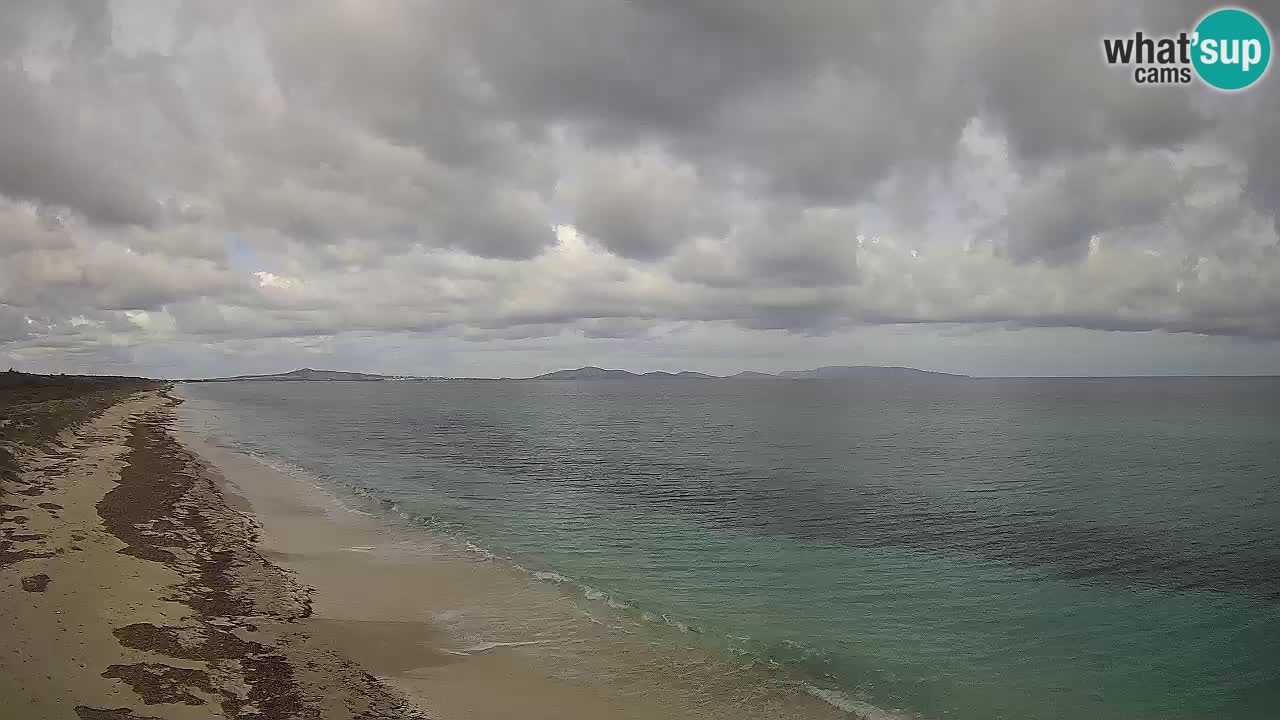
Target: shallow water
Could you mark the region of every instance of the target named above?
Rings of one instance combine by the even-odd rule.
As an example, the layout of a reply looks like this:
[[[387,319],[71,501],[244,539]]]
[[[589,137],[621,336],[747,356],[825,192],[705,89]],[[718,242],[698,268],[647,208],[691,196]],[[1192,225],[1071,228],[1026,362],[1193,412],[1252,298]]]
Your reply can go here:
[[[369,497],[480,552],[507,557],[544,581],[578,591],[584,607],[670,627],[726,654],[804,679],[824,700],[850,708],[900,708],[927,718],[1272,718],[1280,704],[1280,381],[1269,379],[935,381],[885,384],[816,381],[668,382],[234,383],[182,386],[186,409],[242,450]]]

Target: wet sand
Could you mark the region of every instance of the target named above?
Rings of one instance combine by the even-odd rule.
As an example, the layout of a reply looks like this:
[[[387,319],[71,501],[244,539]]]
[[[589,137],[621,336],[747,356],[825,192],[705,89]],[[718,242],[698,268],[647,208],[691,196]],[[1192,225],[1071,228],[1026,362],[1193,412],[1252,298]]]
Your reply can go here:
[[[297,475],[283,473],[182,427],[177,400],[161,391],[138,392],[43,447],[17,447],[19,473],[8,475],[0,499],[0,699],[0,718],[69,718],[121,720],[155,718],[363,718],[520,719],[813,718],[855,717],[807,694],[798,683],[707,650],[696,639],[595,606],[569,590],[536,580],[509,564],[468,552],[385,514],[361,512]]]
[[[307,594],[288,574],[263,559],[254,548],[256,529],[246,516],[228,506],[216,479],[170,435],[173,399],[154,391],[135,394],[46,444],[5,448],[16,458],[16,471],[5,475],[0,520],[4,554],[0,559],[0,718],[118,720],[157,718],[423,718],[417,709],[298,623],[311,613]]]

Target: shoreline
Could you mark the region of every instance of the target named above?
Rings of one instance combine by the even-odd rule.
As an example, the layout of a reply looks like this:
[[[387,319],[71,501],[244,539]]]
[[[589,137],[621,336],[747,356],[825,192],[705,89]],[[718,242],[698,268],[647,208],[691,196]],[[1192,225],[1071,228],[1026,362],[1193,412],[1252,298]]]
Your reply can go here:
[[[11,446],[17,471],[6,476],[2,522],[5,555],[0,563],[0,621],[8,636],[0,650],[0,694],[17,717],[95,720],[146,720],[150,718],[426,717],[422,712],[297,624],[311,614],[308,594],[292,577],[257,553],[255,523],[230,505],[218,478],[172,436],[173,407],[181,402],[164,391],[150,390],[133,394],[38,445]]]
[[[352,509],[331,493],[182,427],[181,400],[167,389],[138,391],[83,416],[45,443],[15,446],[16,470],[0,478],[0,623],[10,634],[0,650],[0,696],[11,699],[21,718],[79,717],[83,720],[153,720],[157,718],[511,718],[624,718],[860,718],[794,681],[735,662],[661,628],[597,618],[581,607],[575,593],[498,562],[451,548],[427,530]]]
[[[606,616],[597,608],[582,608],[579,594],[488,554],[454,546],[431,531],[382,514],[355,509],[358,498],[341,499],[336,491],[268,466],[265,462],[186,428],[178,432],[179,440],[219,472],[248,505],[261,529],[260,546],[265,556],[312,589],[313,615],[301,622],[407,698],[428,704],[440,718],[673,718],[820,718],[897,717],[763,670],[710,650],[695,636],[682,637],[672,628]]]

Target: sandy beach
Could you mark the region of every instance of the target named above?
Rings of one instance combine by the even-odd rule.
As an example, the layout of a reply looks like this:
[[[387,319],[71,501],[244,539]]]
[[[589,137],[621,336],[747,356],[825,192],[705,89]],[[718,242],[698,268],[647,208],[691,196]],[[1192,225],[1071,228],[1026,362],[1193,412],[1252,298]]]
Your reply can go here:
[[[592,616],[577,606],[574,595],[485,558],[432,542],[428,533],[361,510],[310,484],[182,428],[174,413],[181,400],[162,390],[139,391],[41,442],[9,443],[17,468],[6,475],[0,523],[0,624],[7,634],[0,651],[0,718],[140,719],[145,718],[491,718],[848,717],[830,705],[697,647]]]
[[[168,432],[175,401],[164,392],[138,392],[82,423],[34,445],[9,444],[17,468],[5,474],[0,521],[0,622],[5,638],[0,647],[0,717],[18,719],[67,718],[128,720],[146,718],[396,718],[421,716],[417,710],[326,643],[310,636],[297,622],[311,614],[307,593],[289,574],[264,560],[253,547],[257,531],[248,517],[228,503],[218,480]]]

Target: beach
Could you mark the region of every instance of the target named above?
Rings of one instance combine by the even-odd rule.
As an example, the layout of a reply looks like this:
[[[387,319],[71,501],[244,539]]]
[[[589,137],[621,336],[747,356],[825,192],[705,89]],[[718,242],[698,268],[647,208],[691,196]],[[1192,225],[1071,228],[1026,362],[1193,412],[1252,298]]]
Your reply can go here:
[[[3,503],[4,550],[0,567],[0,621],[7,639],[0,647],[0,718],[148,718],[419,717],[416,709],[297,624],[310,613],[308,594],[289,574],[264,560],[255,549],[256,528],[213,474],[169,434],[174,399],[154,390],[133,394],[38,447],[15,446],[18,472],[5,477]]]
[[[109,384],[76,389],[56,379],[15,402],[0,386],[0,682],[0,718],[624,718],[863,718],[1269,718],[1275,703],[1275,576],[1267,495],[1274,462],[1274,387],[1259,381],[1067,381],[915,386],[627,383],[333,383]],[[1066,387],[1084,404],[1077,430],[1064,434],[1058,400]],[[1122,450],[1103,445],[1079,463],[1077,434],[1127,437]],[[1042,478],[1027,469],[1037,462],[1055,472]],[[1171,469],[1154,476],[1141,469],[1154,462]],[[1178,462],[1218,454],[1230,462]],[[922,517],[919,489],[933,494]],[[1252,408],[1257,424],[1234,422]]]
[[[573,595],[485,556],[435,544],[423,530],[405,527],[190,431],[175,429],[176,398],[164,389],[133,393],[39,443],[10,445],[18,467],[4,482],[0,620],[8,639],[0,647],[0,718],[171,718],[487,718],[848,717],[826,702],[689,645],[602,621],[579,609]]]

